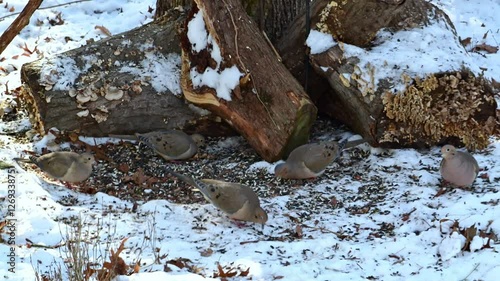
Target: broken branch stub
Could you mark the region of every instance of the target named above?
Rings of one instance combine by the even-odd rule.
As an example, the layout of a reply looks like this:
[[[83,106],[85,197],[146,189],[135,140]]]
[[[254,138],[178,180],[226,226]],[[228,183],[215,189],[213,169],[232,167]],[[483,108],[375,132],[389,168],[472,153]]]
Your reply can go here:
[[[277,161],[297,146],[307,142],[310,129],[316,117],[316,108],[311,102],[301,86],[278,59],[276,55],[261,34],[256,25],[246,13],[238,0],[222,0],[220,1],[194,1],[191,12],[186,21],[186,28],[181,35],[182,57],[181,86],[187,100],[216,114],[225,120],[248,141],[261,157],[268,161]]]

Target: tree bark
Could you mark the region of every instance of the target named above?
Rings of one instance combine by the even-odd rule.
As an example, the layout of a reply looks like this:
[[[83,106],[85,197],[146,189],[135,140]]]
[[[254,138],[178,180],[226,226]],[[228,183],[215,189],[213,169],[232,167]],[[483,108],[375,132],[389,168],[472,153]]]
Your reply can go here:
[[[186,15],[172,14],[169,20],[150,24],[55,56],[23,65],[21,72],[22,80],[26,85],[21,98],[27,106],[34,127],[42,134],[53,127],[66,131],[76,131],[81,134],[93,136],[106,136],[110,134],[132,134],[164,129],[182,129],[188,132],[197,132],[207,135],[221,135],[234,134],[233,130],[216,116],[186,103],[181,95],[179,85],[177,96],[164,86],[158,91],[158,81],[169,79],[157,75],[164,75],[167,67],[176,73],[179,80],[180,62],[180,49],[177,29],[184,20]],[[147,71],[148,66],[151,71],[141,76],[124,70],[123,66],[132,66],[139,71]],[[63,85],[59,84],[74,73],[79,73],[77,77]],[[169,66],[168,62],[175,61],[176,55],[178,64]]]
[[[214,58],[210,57],[211,50],[204,49],[196,53],[192,48],[185,31],[181,40],[183,55],[181,77],[181,85],[186,99],[213,112],[231,124],[235,130],[245,137],[261,157],[268,161],[276,161],[299,145],[305,143],[308,139],[310,128],[316,117],[316,109],[309,99],[301,86],[278,60],[278,58],[261,34],[256,25],[243,9],[239,0],[204,1],[198,0],[191,13],[194,16],[198,11],[202,12],[206,28],[220,49],[223,59],[219,71],[236,65],[240,72],[246,74],[240,80],[239,84],[232,93],[230,101],[218,97],[214,89],[206,87],[194,87],[189,73],[193,69],[200,73],[216,65]],[[192,17],[188,16],[188,22]]]
[[[395,95],[390,81],[378,81],[378,87],[366,92],[366,88],[356,76],[359,59],[355,57],[346,57],[338,44],[324,53],[309,56],[314,71],[310,74],[308,92],[320,111],[342,121],[373,144],[388,147],[418,147],[443,143],[465,144],[469,149],[484,148],[488,143],[488,138],[494,130],[496,105],[489,82],[480,77],[476,77],[467,69],[442,73],[429,73],[425,78],[409,77],[405,90]],[[391,1],[361,0],[345,1],[332,6],[328,0],[318,0],[313,3],[312,26],[332,35],[339,42],[348,43],[369,49],[377,32],[382,28],[394,33],[427,25],[435,18],[447,23],[449,29],[455,31],[452,23],[444,13],[434,6],[422,0]],[[298,31],[282,39],[278,44],[278,51],[283,54],[283,61],[298,80],[303,77],[305,68],[301,54],[307,51],[305,47],[301,49],[305,35],[303,18],[298,18],[289,29]],[[443,44],[458,44],[458,42],[443,42]],[[350,79],[346,79],[344,75],[350,75]]]
[[[274,43],[277,39],[283,36],[284,32],[291,22],[300,14],[305,12],[306,1],[302,0],[241,0],[243,7],[246,12],[258,25],[261,31],[265,32],[266,35],[270,41]],[[182,9],[190,8],[192,0],[156,0],[155,21],[172,9],[181,7]]]
[[[155,20],[159,20],[162,17],[169,14],[170,13],[172,9],[182,9],[189,8],[190,4],[191,4],[192,0],[157,0],[156,2],[156,6],[154,18]]]

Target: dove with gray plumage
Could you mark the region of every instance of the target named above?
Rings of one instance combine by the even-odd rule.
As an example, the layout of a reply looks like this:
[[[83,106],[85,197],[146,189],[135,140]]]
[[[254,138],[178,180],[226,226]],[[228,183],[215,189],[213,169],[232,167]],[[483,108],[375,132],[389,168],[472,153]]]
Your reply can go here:
[[[443,158],[440,165],[440,172],[443,179],[448,182],[458,187],[468,187],[472,185],[477,176],[479,172],[479,167],[478,163],[474,157],[467,152],[459,151],[452,145],[446,145],[442,147],[441,151]]]
[[[168,130],[166,131],[160,131],[143,134],[136,134],[137,138],[142,142],[152,149],[159,155],[168,161],[175,160],[182,160],[192,158],[198,151],[199,147],[203,145],[205,140],[204,137],[198,134],[189,135],[181,131],[175,130]]]
[[[327,142],[304,144],[294,149],[289,155],[285,163],[281,163],[276,166],[274,172],[277,177],[291,179],[302,179],[315,178],[323,174],[326,167],[332,163],[338,156],[343,149],[356,146],[367,141],[362,139],[348,142],[346,139],[340,142],[333,141]]]
[[[226,182],[212,179],[203,179],[199,180],[171,171],[167,172],[189,184],[197,188],[203,195],[207,201],[211,203],[219,209],[229,215],[230,218],[237,220],[259,223],[263,225],[267,222],[268,216],[264,209],[260,206],[260,201],[254,190],[247,186],[242,184]]]
[[[92,169],[95,162],[94,156],[90,153],[84,153],[80,154],[68,151],[59,151],[57,152],[52,152],[38,157],[30,156],[29,159],[48,175],[59,180],[72,183],[85,181],[92,173]],[[26,161],[26,159],[15,158],[14,160]]]

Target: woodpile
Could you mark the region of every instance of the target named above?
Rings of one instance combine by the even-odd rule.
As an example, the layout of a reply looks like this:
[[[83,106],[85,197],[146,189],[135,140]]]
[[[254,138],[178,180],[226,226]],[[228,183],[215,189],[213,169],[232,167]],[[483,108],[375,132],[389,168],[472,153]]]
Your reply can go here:
[[[361,58],[345,50],[347,46],[355,46],[367,54],[389,37],[377,37],[382,29],[393,34],[410,30],[421,30],[438,22],[443,29],[453,34],[455,30],[445,13],[423,0],[356,0],[343,2],[316,0],[311,3],[311,28],[333,36],[336,43],[324,52],[313,53],[306,45],[306,20],[303,0],[261,1],[257,7],[252,1],[227,0],[215,1],[159,1],[157,7],[169,10],[157,12],[157,20],[150,24],[71,51],[23,65],[22,78],[26,86],[22,97],[38,130],[43,133],[52,127],[91,136],[104,136],[110,134],[127,134],[165,129],[177,129],[209,135],[227,135],[234,131],[242,135],[265,161],[276,161],[307,141],[318,110],[343,122],[375,146],[394,147],[419,147],[447,142],[464,144],[469,148],[484,148],[496,126],[496,104],[489,81],[475,75],[466,67],[449,71],[430,73],[420,77],[408,72],[400,76],[402,88],[393,78],[380,78],[375,74],[383,72],[383,68],[405,67],[405,60],[398,65],[377,65],[378,69],[368,64],[361,64]],[[206,43],[198,49],[188,32],[201,32]],[[221,77],[229,72],[238,77],[233,85],[225,85]],[[215,83],[202,82],[206,72],[220,78]],[[459,45],[457,38],[441,44]],[[189,4],[185,9],[171,8],[178,4]],[[195,23],[201,19],[203,28],[194,29]],[[179,81],[177,85],[161,84],[173,80]],[[280,9],[291,9],[288,13],[276,12]],[[305,57],[312,66],[307,69]],[[177,75],[175,80],[167,75]],[[268,31],[268,37],[260,30]]]

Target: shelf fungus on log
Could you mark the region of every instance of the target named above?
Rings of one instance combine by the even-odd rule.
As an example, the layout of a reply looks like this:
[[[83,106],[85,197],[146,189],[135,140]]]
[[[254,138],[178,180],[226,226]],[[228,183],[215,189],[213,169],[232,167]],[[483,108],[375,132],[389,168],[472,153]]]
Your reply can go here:
[[[52,127],[65,131],[73,131],[90,136],[106,136],[110,134],[131,134],[166,129],[182,129],[188,132],[198,132],[205,135],[223,135],[234,134],[234,131],[217,116],[188,104],[181,95],[180,82],[180,66],[181,58],[177,28],[184,22],[185,14],[172,11],[171,15],[166,17],[164,21],[155,22],[96,42],[90,42],[85,46],[23,65],[20,76],[25,85],[20,98],[26,106],[35,129],[43,135]]]
[[[216,114],[226,121],[245,138],[261,157],[268,161],[277,161],[297,146],[307,142],[310,129],[316,117],[316,109],[299,83],[281,63],[252,20],[246,13],[238,0],[205,1],[195,0],[186,22],[186,28],[181,34],[182,58],[181,85],[183,93],[187,100]]]
[[[312,31],[310,36],[328,36],[333,41],[329,49],[321,51],[310,49],[310,61],[316,74],[327,80],[331,90],[316,99],[319,110],[341,120],[372,143],[387,147],[419,147],[444,143],[463,144],[470,149],[480,149],[487,146],[489,137],[494,132],[496,124],[496,103],[490,82],[478,74],[478,69],[459,41],[453,25],[445,13],[423,0],[389,1],[368,0],[338,1],[319,1],[315,5],[323,4],[323,10],[312,19],[319,31]],[[315,85],[311,85],[311,90],[315,91]]]

